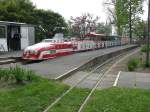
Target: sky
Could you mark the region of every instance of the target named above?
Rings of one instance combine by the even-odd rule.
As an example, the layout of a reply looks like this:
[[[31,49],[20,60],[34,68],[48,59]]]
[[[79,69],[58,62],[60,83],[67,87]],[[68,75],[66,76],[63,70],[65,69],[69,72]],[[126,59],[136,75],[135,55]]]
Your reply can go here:
[[[66,20],[69,20],[71,16],[76,17],[82,15],[84,13],[88,12],[96,16],[99,16],[100,17],[100,21],[102,22],[106,22],[107,16],[105,9],[103,5],[103,0],[30,0],[34,3],[33,4],[37,6],[37,8],[44,9],[49,9],[55,12],[57,12],[63,16]],[[145,11],[144,15],[141,16],[144,18],[145,21],[147,18],[147,11]],[[147,10],[147,6],[148,5],[144,4],[144,9]]]
[[[79,16],[84,13],[87,12],[88,12],[96,16],[99,16],[100,17],[100,21],[101,21],[105,22],[106,18],[106,14],[105,12],[102,3],[103,5],[103,0],[30,0],[38,7],[36,8],[45,9],[50,9],[54,11],[54,12],[58,12],[60,14],[67,20],[69,20],[71,16],[75,17]]]

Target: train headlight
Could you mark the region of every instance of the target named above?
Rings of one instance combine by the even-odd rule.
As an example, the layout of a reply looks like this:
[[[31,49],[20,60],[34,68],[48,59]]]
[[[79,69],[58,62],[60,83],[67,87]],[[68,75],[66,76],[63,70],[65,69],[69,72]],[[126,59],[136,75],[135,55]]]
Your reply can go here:
[[[23,54],[27,54],[28,52],[28,50],[24,50],[23,53]]]
[[[38,51],[36,50],[27,50],[23,52],[26,54],[32,54],[37,55],[38,53]]]
[[[35,50],[31,52],[36,55],[39,53],[37,52],[39,51]]]

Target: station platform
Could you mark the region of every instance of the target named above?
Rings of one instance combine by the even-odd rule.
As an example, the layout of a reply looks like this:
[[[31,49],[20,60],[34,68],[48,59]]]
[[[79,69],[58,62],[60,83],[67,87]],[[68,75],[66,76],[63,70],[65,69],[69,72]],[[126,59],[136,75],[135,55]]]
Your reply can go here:
[[[17,51],[5,52],[1,52],[0,50],[0,65],[3,65],[11,63],[15,63],[19,61],[21,57],[23,51]]]
[[[71,55],[59,57],[52,59],[50,59],[38,62],[26,64],[24,65],[21,63],[17,63],[18,66],[23,68],[32,70],[36,72],[38,74],[44,77],[51,79],[56,79],[62,75],[74,69],[87,62],[95,57],[100,56],[114,52],[124,49],[126,49],[134,46],[136,45],[128,45],[124,46],[120,46],[108,48],[96,50],[90,51],[85,52],[75,53]],[[6,65],[0,65],[0,67],[2,67],[6,68],[10,67],[10,64]]]
[[[1,60],[3,58],[7,59],[5,58],[20,58],[22,54],[23,51],[12,51],[8,52],[0,52],[0,56]]]

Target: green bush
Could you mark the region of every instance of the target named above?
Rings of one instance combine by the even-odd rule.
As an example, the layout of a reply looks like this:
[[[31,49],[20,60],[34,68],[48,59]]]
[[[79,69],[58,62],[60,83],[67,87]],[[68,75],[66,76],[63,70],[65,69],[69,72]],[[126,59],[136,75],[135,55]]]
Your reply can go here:
[[[0,80],[11,81],[15,81],[17,85],[18,84],[23,84],[25,82],[29,82],[35,80],[37,76],[35,76],[34,72],[25,70],[17,66],[13,68],[12,67],[8,69],[0,69]]]
[[[10,77],[9,76],[9,71],[5,70],[6,69],[1,69],[0,72],[0,80],[2,80],[2,79],[6,81],[8,81]]]
[[[25,76],[26,72],[25,74],[26,71],[22,69],[17,66],[16,67],[12,69],[12,71],[14,78],[15,79],[17,84],[22,84],[25,79]]]
[[[128,70],[130,71],[134,71],[135,69],[135,67],[136,69],[139,64],[139,60],[137,59],[131,59],[129,60],[127,66],[128,64]]]
[[[28,72],[27,70],[26,76],[26,80],[29,81],[33,81],[34,79],[34,81],[38,79],[37,75],[36,77],[35,74],[33,71],[29,70]]]
[[[150,52],[150,44],[149,46],[145,45],[141,47],[141,52],[146,52],[148,49]]]
[[[141,62],[141,66],[145,68],[147,68],[146,61],[146,59],[145,59]],[[150,58],[149,56],[149,60],[148,64],[150,65]],[[149,67],[149,66],[148,65],[148,67]]]

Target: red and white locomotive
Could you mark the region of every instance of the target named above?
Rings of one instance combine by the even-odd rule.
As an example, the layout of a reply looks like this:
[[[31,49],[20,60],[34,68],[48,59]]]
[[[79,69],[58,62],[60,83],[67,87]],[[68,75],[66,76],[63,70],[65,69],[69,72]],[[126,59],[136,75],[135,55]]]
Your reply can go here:
[[[91,50],[102,48],[105,48],[120,45],[122,44],[120,43],[127,44],[128,42],[129,41],[124,39],[122,43],[122,40],[116,40],[110,41],[106,40],[104,41],[98,38],[105,36],[99,34],[91,33],[92,34],[87,34],[87,36],[88,38],[83,39],[85,40],[78,40],[75,38],[70,39],[72,40],[66,41],[63,38],[63,34],[56,34],[53,39],[45,39],[41,42],[31,46],[27,47],[23,52],[22,59],[27,60],[41,60],[45,59],[54,58],[59,56],[63,56],[71,54],[74,52],[82,51]],[[97,38],[99,39],[96,39]]]
[[[55,39],[45,39],[41,42],[28,47],[25,49],[24,50],[22,57],[22,59],[27,60],[39,60],[51,58],[54,58],[58,56],[62,56],[70,54],[72,54],[73,50],[73,46],[71,42],[66,42],[62,39],[64,38],[58,38],[63,36],[60,34],[56,34],[54,38]]]

